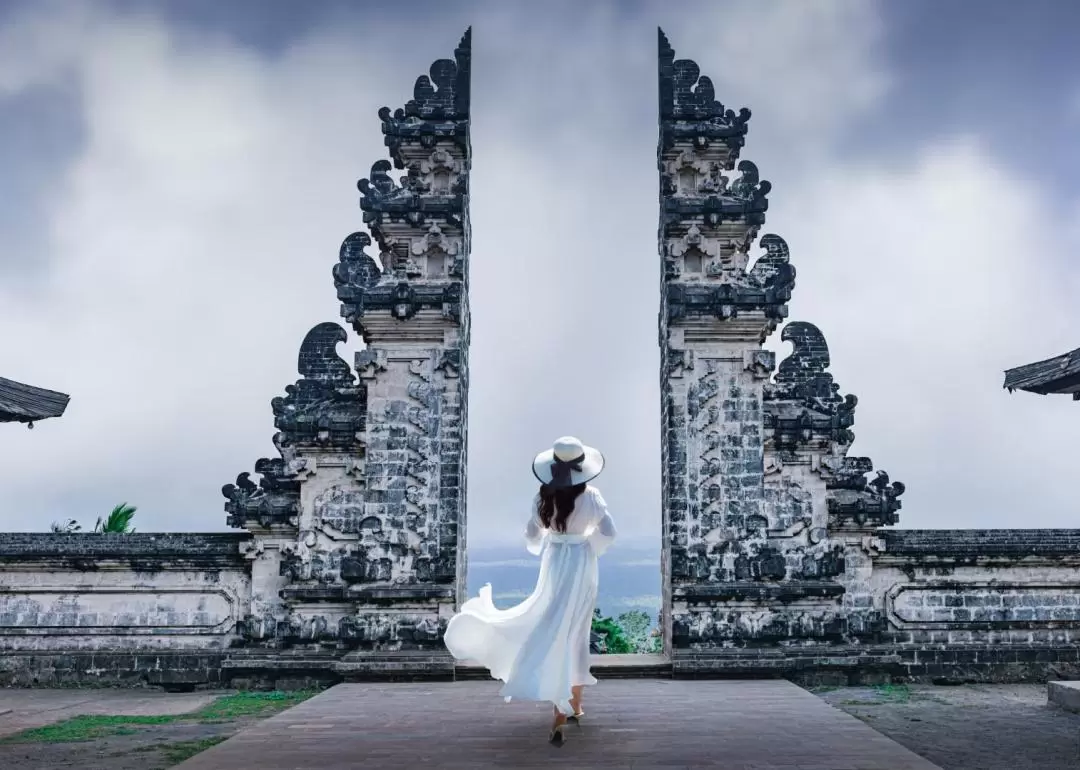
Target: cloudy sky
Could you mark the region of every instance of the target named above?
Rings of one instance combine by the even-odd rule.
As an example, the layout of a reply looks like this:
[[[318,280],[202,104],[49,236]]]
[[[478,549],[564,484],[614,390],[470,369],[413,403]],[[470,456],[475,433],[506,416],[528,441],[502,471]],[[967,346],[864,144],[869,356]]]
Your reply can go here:
[[[859,396],[854,450],[906,483],[902,527],[1078,526],[1075,441],[1080,409],[1067,399],[1005,393],[1002,370],[1080,346],[1080,63],[1068,37],[1080,24],[1080,5],[1028,0],[1022,14],[1004,0],[873,2],[627,2],[467,3],[284,2],[7,0],[0,13],[0,375],[73,394],[66,416],[26,428],[6,425],[0,445],[0,529],[39,530],[70,516],[89,524],[121,500],[137,505],[141,530],[219,530],[225,528],[220,487],[273,451],[270,400],[295,379],[297,345],[315,323],[340,319],[330,272],[341,240],[362,224],[355,184],[384,153],[376,110],[402,105],[433,59],[449,56],[466,26],[474,26],[472,256],[473,341],[469,475],[470,543],[516,541],[533,487],[528,460],[560,434],[573,433],[605,450],[610,464],[601,486],[625,535],[658,540],[660,516],[655,27],[662,24],[680,56],[696,59],[726,105],[753,109],[745,156],[774,184],[766,229],[786,238],[799,274],[789,317],[817,323],[826,335],[840,388]]]

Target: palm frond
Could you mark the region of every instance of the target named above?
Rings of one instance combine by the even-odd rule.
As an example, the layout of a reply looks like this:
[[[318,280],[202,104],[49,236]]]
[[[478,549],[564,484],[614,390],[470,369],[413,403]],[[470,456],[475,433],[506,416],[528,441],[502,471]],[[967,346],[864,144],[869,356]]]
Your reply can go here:
[[[126,503],[122,503],[114,507],[107,518],[103,519],[99,517],[95,526],[95,532],[100,533],[131,533],[135,531],[130,524],[137,509],[133,506],[130,506]]]

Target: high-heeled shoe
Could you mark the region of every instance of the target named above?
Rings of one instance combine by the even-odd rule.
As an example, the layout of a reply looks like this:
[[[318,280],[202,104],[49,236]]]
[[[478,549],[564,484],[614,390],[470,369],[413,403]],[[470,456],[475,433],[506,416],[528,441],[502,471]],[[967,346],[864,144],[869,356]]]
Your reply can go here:
[[[565,724],[561,724],[553,728],[549,736],[549,742],[556,747],[562,747],[564,740],[563,727],[564,729]]]
[[[576,722],[585,716],[585,712],[582,710],[580,710],[569,716],[567,720]]]

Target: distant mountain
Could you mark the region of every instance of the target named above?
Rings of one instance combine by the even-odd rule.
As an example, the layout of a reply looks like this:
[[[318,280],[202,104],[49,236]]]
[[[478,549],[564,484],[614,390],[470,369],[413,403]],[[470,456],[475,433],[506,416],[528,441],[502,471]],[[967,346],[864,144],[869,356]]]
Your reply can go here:
[[[645,610],[655,624],[661,603],[660,545],[655,542],[618,542],[600,560],[600,569],[598,605],[603,614],[614,617],[629,610]],[[496,607],[504,608],[515,605],[527,597],[533,591],[539,571],[540,558],[529,554],[521,544],[487,545],[468,548],[467,584],[469,596],[475,596],[486,582],[491,584]]]

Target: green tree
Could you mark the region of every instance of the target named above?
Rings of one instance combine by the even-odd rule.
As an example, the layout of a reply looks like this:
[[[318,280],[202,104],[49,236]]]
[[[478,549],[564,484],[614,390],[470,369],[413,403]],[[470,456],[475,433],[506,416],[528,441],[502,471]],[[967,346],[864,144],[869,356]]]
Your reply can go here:
[[[651,646],[649,637],[652,626],[649,615],[641,610],[632,610],[620,614],[615,622],[623,630],[623,635],[627,640],[635,653],[644,653],[651,652]]]
[[[609,617],[603,617],[600,612],[596,607],[592,621],[592,630],[603,638],[604,652],[610,654],[626,654],[634,652],[633,645],[617,622]]]
[[[134,533],[134,528],[130,525],[137,508],[126,503],[121,503],[114,508],[106,519],[99,517],[94,529],[94,533]]]

